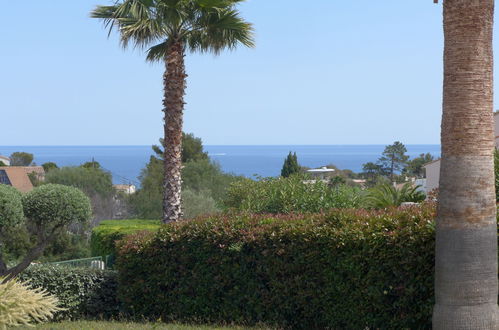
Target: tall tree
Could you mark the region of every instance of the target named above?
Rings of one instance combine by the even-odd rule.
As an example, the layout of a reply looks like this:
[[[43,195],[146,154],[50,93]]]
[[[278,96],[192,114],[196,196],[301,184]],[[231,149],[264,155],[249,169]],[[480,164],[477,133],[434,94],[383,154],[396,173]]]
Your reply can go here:
[[[443,111],[441,138],[442,154],[436,235],[435,284],[435,304],[433,314],[433,329],[499,329],[498,295],[496,205],[494,181],[494,165],[493,161],[494,141],[493,102],[493,62],[492,45],[494,0],[445,0],[443,6],[445,47],[444,58]]]
[[[163,109],[164,115],[164,176],[163,221],[168,222],[181,220],[181,162],[184,97],[186,86],[186,78],[184,58],[187,50],[194,52],[210,52],[217,54],[226,49],[233,49],[240,44],[250,47],[254,46],[252,25],[242,19],[235,6],[244,0],[119,0],[110,6],[99,6],[91,13],[92,17],[102,19],[110,30],[117,28],[121,36],[121,43],[125,48],[131,43],[139,47],[150,47],[147,52],[147,61],[162,61],[166,67],[163,79],[164,87]]]
[[[298,163],[296,152],[294,153],[289,152],[289,153],[284,162],[283,166],[281,170],[281,176],[284,177],[288,177],[294,174],[299,173],[301,169]]]
[[[32,164],[34,156],[30,153],[22,152],[15,152],[10,155],[11,164],[10,162],[11,167],[12,166],[29,166]]]
[[[401,171],[406,163],[409,157],[404,154],[408,151],[401,142],[397,141],[392,145],[386,146],[382,154],[378,161],[379,163],[390,176],[390,178],[393,182],[394,174],[397,171]]]

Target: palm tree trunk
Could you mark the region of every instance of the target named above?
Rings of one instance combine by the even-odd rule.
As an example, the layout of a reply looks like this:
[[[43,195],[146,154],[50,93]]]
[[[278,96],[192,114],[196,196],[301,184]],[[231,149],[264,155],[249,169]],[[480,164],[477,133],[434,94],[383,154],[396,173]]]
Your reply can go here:
[[[499,329],[498,295],[496,210],[493,163],[494,140],[493,105],[493,66],[492,43],[494,0],[444,0],[444,33],[445,39],[444,68],[443,113],[441,138],[442,150],[436,242],[435,279],[435,304],[433,314],[433,329]]]
[[[186,84],[186,79],[184,57],[184,46],[182,42],[176,42],[169,46],[166,57],[166,68],[164,76],[164,98],[163,102],[164,122],[164,177],[163,186],[164,190],[163,203],[163,222],[167,223],[180,220],[182,216],[181,205],[181,171],[182,131],[183,119],[184,99]]]

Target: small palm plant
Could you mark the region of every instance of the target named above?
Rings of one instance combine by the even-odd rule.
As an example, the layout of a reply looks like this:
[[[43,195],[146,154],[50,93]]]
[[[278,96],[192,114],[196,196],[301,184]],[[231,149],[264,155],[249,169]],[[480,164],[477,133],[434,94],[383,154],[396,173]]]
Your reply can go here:
[[[400,190],[390,184],[381,184],[370,189],[367,193],[364,201],[366,206],[372,208],[377,208],[396,207],[405,202],[422,202],[425,198],[425,194],[418,190],[419,186],[413,186],[409,183],[405,183]]]
[[[12,326],[28,325],[32,322],[38,323],[48,321],[53,317],[54,313],[61,310],[57,307],[58,301],[55,297],[49,295],[44,291],[40,289],[30,289],[24,284],[15,280],[4,282],[0,278],[0,329],[5,329]]]
[[[164,179],[163,222],[178,221],[181,217],[181,149],[184,102],[186,78],[184,58],[187,51],[194,52],[210,52],[217,54],[226,49],[233,49],[238,45],[254,47],[252,25],[241,18],[235,6],[245,0],[117,0],[113,6],[99,6],[91,13],[92,17],[102,19],[111,32],[115,28],[120,32],[122,46],[127,47],[130,43],[137,47],[148,47],[147,60],[153,62],[157,61],[165,63],[166,69],[163,79],[164,87],[163,109],[164,115]]]

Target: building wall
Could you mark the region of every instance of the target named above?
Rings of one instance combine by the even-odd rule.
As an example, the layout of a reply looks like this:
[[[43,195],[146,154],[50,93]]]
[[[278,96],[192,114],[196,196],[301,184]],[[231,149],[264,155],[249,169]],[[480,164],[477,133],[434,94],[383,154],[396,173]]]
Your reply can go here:
[[[438,160],[428,164],[425,166],[426,174],[426,192],[429,192],[439,187],[440,162],[441,164],[440,160]]]

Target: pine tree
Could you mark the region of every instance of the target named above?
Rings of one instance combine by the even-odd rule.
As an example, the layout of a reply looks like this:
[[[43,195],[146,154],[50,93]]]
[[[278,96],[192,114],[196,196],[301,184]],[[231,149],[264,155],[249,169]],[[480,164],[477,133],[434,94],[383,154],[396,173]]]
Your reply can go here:
[[[298,163],[296,152],[292,154],[290,151],[284,162],[281,172],[281,176],[284,177],[288,177],[296,173],[300,173],[300,167]]]

